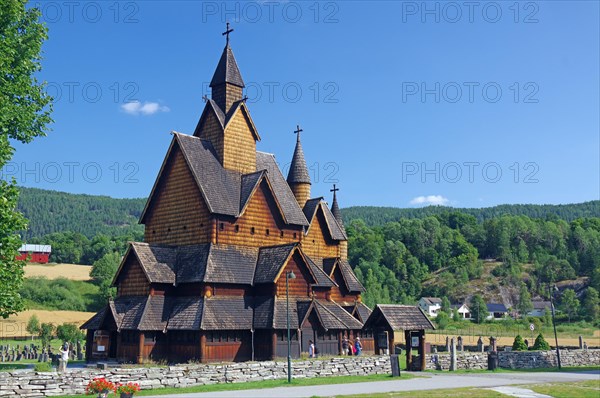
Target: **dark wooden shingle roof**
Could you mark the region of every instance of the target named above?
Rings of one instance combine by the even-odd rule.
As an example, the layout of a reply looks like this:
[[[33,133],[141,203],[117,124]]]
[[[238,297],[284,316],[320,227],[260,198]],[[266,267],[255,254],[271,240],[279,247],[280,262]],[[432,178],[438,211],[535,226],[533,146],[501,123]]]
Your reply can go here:
[[[201,325],[202,330],[250,330],[253,325],[253,305],[251,297],[237,297],[215,296],[204,300],[204,307]]]
[[[228,83],[235,85],[242,88],[245,87],[244,83],[232,50],[230,46],[226,44],[216,69],[210,83],[210,87],[214,87],[221,84]]]
[[[342,274],[345,283],[347,288],[351,292],[365,292],[366,290],[354,273],[349,263],[345,260],[339,260],[338,265]]]
[[[412,330],[435,329],[433,324],[421,309],[417,306],[388,304],[378,304],[365,323],[365,328],[371,328],[387,325],[394,331],[405,330]]]
[[[202,317],[204,301],[204,297],[197,297],[181,297],[173,298],[170,315],[167,326],[167,330],[199,330],[200,328]]]
[[[289,171],[288,173],[287,180],[288,184],[292,184],[301,183],[311,184],[310,176],[308,170],[305,159],[302,147],[300,140],[300,136],[298,132],[297,140]]]
[[[131,242],[131,248],[134,252],[147,277],[151,283],[163,283],[174,284],[176,280],[175,268],[176,258],[176,251],[172,246],[150,245],[146,243],[138,242]]]
[[[285,262],[297,246],[296,242],[289,244],[261,248],[259,252],[258,259],[254,276],[254,284],[269,283],[273,283],[280,271],[281,267],[284,267]]]

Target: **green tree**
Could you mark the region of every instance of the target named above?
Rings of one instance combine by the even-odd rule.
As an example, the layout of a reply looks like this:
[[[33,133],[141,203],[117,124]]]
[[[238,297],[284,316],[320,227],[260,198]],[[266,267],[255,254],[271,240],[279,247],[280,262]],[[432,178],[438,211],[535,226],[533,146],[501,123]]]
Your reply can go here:
[[[471,316],[474,321],[479,324],[483,322],[487,318],[488,314],[487,308],[486,304],[484,300],[480,295],[477,294],[472,297],[469,305],[471,312]]]
[[[588,287],[585,296],[583,303],[584,316],[591,321],[596,321],[600,316],[600,300],[598,291],[592,287]]]
[[[521,283],[518,302],[516,307],[520,314],[523,319],[529,312],[533,310],[533,304],[531,300],[531,296],[527,287],[525,283]]]
[[[441,311],[445,312],[446,314],[450,314],[451,310],[451,305],[449,300],[447,296],[443,296],[445,297],[442,297]]]
[[[523,339],[521,335],[517,335],[514,340],[512,347],[512,350],[515,351],[526,351],[528,348]]]
[[[95,283],[100,287],[101,293],[106,299],[113,297],[115,293],[113,288],[111,288],[111,284],[122,258],[118,252],[110,252],[105,255],[94,263],[91,270],[90,275]]]
[[[34,336],[39,334],[40,330],[40,323],[38,318],[34,313],[29,319],[27,324],[26,326],[26,330],[32,337],[32,341],[34,337]]]
[[[60,325],[56,328],[56,335],[61,341],[70,343],[75,344],[79,341],[83,341],[85,337],[83,333],[75,324],[69,323],[64,324]]]
[[[42,347],[47,347],[51,341],[52,340],[55,329],[54,325],[50,323],[42,323],[40,326],[39,338],[40,337],[42,343]]]
[[[447,327],[450,321],[450,317],[447,313],[443,311],[439,311],[437,315],[434,319],[435,322],[438,327],[438,329],[443,330]]]
[[[544,339],[543,335],[540,333],[536,338],[534,344],[532,348],[532,350],[541,350],[546,351],[550,350],[550,346],[548,342]]]
[[[579,310],[580,306],[580,302],[577,297],[575,291],[571,289],[565,289],[562,295],[561,300],[560,307],[561,311],[567,314],[569,322],[570,324],[572,316],[577,314]]]
[[[38,21],[41,12],[35,8],[27,8],[24,0],[3,0],[0,4],[0,168],[4,166],[14,153],[11,140],[27,144],[36,137],[45,135],[45,131],[50,121],[51,99],[44,90],[44,84],[38,82],[35,75],[41,68],[41,45],[47,37],[47,28]],[[10,182],[4,180],[0,181],[0,287],[0,316],[5,318],[23,309],[23,302],[18,292],[23,280],[23,262],[15,259],[22,243],[18,231],[26,229],[26,219],[16,210],[18,195],[14,179]]]

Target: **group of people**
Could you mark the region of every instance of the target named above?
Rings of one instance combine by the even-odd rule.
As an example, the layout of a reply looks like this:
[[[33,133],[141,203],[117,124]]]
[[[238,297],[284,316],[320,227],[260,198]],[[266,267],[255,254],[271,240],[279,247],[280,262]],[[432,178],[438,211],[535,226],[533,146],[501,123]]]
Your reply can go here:
[[[361,355],[362,349],[362,344],[360,340],[360,337],[356,337],[353,345],[348,338],[344,335],[342,342],[342,355],[354,355],[358,356]],[[309,339],[309,345],[308,350],[309,354],[309,358],[315,358],[319,352],[313,341]]]
[[[351,342],[346,336],[344,336],[342,342],[342,353],[345,355],[354,355],[358,356],[361,355],[362,349],[362,344],[360,340],[360,337],[356,337],[356,338],[353,344]]]

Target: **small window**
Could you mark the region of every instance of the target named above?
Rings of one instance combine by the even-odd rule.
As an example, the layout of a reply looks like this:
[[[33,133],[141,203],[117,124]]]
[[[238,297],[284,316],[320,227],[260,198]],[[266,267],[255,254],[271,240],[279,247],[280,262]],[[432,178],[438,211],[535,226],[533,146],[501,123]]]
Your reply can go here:
[[[284,231],[280,231],[280,238],[283,238],[284,236]]]
[[[222,232],[224,229],[224,223],[220,223],[219,226],[219,228]]]
[[[184,230],[187,230],[187,226],[185,224],[183,227]]]
[[[154,230],[152,230],[152,234],[155,234],[157,232]]]
[[[240,228],[239,229],[239,225],[235,225],[234,230],[237,234],[238,233]]]
[[[268,229],[266,229],[266,236],[269,236],[270,234],[270,230]]]
[[[294,232],[293,234],[293,238],[296,239],[297,237],[297,233]]]
[[[255,233],[255,228],[253,227],[251,227],[250,232],[253,236]]]
[[[168,234],[169,233],[171,232],[171,228],[169,227],[167,230]]]

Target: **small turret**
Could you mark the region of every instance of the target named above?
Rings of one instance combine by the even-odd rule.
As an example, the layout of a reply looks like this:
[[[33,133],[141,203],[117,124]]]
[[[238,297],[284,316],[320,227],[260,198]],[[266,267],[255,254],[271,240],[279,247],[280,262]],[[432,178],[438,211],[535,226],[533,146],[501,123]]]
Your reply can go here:
[[[300,207],[303,208],[305,204],[310,197],[310,191],[311,183],[300,139],[300,134],[303,130],[297,125],[297,130],[293,132],[297,134],[297,141],[289,171],[287,181]]]

